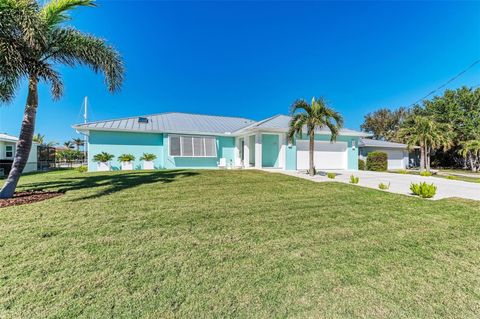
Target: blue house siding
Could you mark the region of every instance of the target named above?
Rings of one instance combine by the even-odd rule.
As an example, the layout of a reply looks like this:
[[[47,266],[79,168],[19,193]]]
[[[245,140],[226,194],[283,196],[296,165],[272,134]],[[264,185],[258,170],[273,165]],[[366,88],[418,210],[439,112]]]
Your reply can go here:
[[[169,156],[169,141],[168,134],[164,133],[145,133],[110,131],[101,131],[91,130],[89,137],[88,152],[89,160],[88,165],[89,171],[97,171],[97,164],[93,160],[93,156],[101,152],[105,152],[113,154],[116,157],[111,161],[112,169],[116,170],[120,169],[120,164],[116,158],[122,154],[133,154],[136,158],[134,162],[134,169],[142,169],[142,162],[139,158],[145,153],[152,153],[158,156],[155,162],[155,168],[165,168],[169,169],[182,168],[217,168],[220,158],[225,158],[228,164],[235,164],[235,137],[227,136],[216,136],[217,156],[212,158],[206,157],[173,157]],[[262,134],[262,167],[279,167],[279,159],[280,140],[278,134]],[[347,152],[348,158],[348,169],[354,170],[358,170],[358,158],[359,150],[358,148],[359,138],[352,136],[338,136],[336,141],[343,142],[347,142],[348,146]],[[285,147],[285,170],[297,170],[297,154],[295,140],[292,144]],[[330,135],[316,135],[314,139],[322,141],[330,141]],[[309,139],[305,134],[302,139]],[[254,157],[254,150],[250,155]],[[353,150],[353,142],[356,146]],[[248,138],[254,138],[252,135]]]
[[[120,169],[120,164],[116,158],[123,153],[135,155],[134,168],[139,170],[142,166],[142,161],[140,161],[140,157],[145,153],[152,153],[158,156],[154,163],[156,168],[163,168],[163,155],[164,151],[162,134],[148,133],[120,132],[98,131],[90,131],[88,147],[88,166],[89,171],[97,171],[97,163],[93,161],[93,156],[102,152],[106,152],[114,155],[116,157],[111,161],[112,169],[116,170]]]

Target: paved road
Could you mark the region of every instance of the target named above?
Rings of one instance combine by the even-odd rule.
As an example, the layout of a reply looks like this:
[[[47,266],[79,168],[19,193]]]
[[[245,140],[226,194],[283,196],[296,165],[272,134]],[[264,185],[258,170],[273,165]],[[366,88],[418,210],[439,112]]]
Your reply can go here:
[[[480,183],[476,183],[433,177],[425,177],[414,175],[380,172],[360,171],[334,170],[333,172],[337,174],[335,181],[348,183],[352,174],[360,178],[358,185],[360,186],[378,189],[378,185],[382,183],[386,184],[390,183],[390,187],[389,192],[411,195],[409,187],[412,182],[415,183],[421,182],[434,183],[437,187],[437,193],[433,199],[439,199],[453,197],[463,198],[467,199],[480,200]],[[318,175],[311,177],[304,172],[278,171],[285,174],[319,182],[333,181],[325,176]]]

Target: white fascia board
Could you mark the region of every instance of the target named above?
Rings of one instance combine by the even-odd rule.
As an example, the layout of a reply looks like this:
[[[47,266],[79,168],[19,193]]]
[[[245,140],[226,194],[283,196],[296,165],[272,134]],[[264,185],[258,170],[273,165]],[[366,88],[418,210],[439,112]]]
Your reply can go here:
[[[191,135],[224,136],[228,137],[232,137],[237,136],[232,133],[223,133],[201,132],[193,132],[171,131],[167,131],[151,130],[145,131],[126,129],[122,129],[114,128],[116,129],[106,128],[99,128],[89,127],[75,126],[75,125],[71,127],[78,131],[86,134],[90,131],[100,131],[119,132],[142,133],[161,134],[159,133],[166,134]]]

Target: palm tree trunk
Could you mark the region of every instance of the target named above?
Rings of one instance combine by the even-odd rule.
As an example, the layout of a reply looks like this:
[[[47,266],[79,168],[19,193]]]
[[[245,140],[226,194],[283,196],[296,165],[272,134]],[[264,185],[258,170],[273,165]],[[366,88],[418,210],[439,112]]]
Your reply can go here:
[[[9,198],[13,197],[15,190],[21,174],[27,162],[30,153],[35,126],[35,122],[38,103],[38,79],[34,76],[30,76],[29,81],[27,101],[25,108],[19,139],[17,144],[15,156],[11,171],[3,187],[0,192],[0,198]]]
[[[309,151],[309,172],[310,176],[314,176],[315,175],[314,160],[314,134],[310,134]]]
[[[430,172],[430,163],[431,155],[431,151],[430,147],[426,146],[426,158],[425,156],[426,164],[426,171],[429,172]]]
[[[421,172],[424,171],[425,167],[425,149],[423,145],[421,145],[420,148],[420,170]]]
[[[476,168],[474,160],[472,155],[469,151],[468,155],[469,163],[470,163],[471,171],[474,172],[476,171]]]

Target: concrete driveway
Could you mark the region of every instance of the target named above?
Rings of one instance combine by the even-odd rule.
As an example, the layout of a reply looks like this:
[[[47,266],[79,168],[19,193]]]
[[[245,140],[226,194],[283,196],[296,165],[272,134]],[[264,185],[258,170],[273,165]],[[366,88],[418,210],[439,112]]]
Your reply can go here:
[[[319,172],[319,175],[312,177],[304,172],[294,172],[282,171],[282,173],[318,182],[336,181],[338,182],[349,183],[351,174],[359,177],[359,183],[356,185],[376,189],[380,183],[386,184],[390,183],[390,187],[389,192],[411,195],[410,189],[410,184],[422,182],[433,183],[437,186],[437,193],[433,199],[439,199],[453,197],[477,200],[480,200],[480,183],[476,183],[433,177],[424,177],[416,175],[403,174],[380,172],[362,171],[332,170],[337,176],[333,180],[321,175],[327,171]]]

